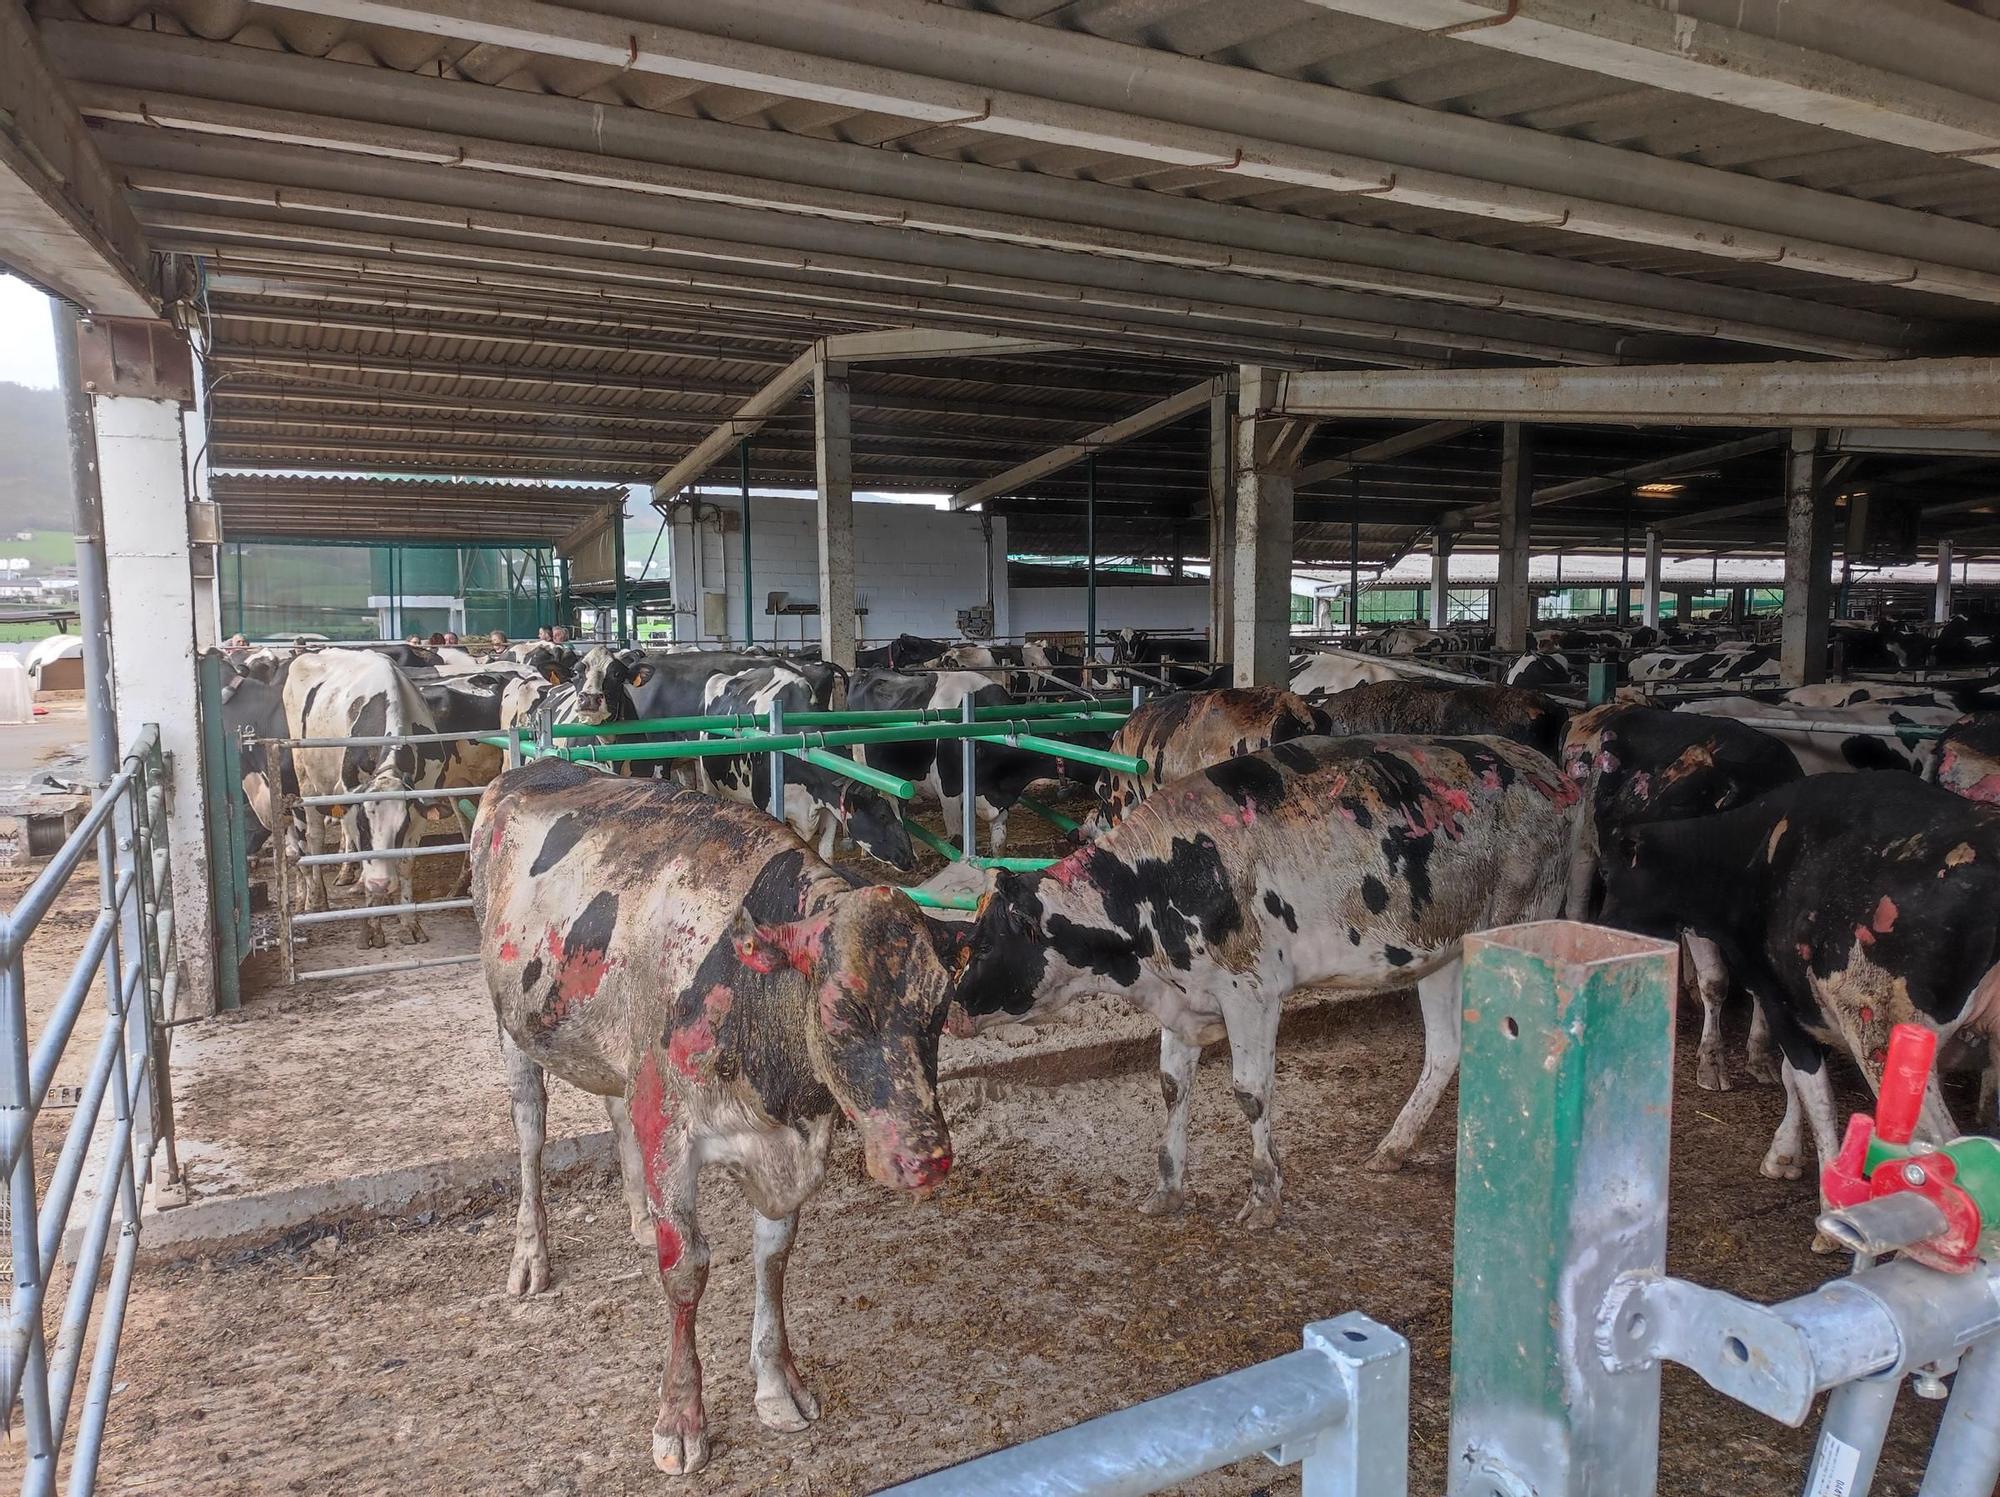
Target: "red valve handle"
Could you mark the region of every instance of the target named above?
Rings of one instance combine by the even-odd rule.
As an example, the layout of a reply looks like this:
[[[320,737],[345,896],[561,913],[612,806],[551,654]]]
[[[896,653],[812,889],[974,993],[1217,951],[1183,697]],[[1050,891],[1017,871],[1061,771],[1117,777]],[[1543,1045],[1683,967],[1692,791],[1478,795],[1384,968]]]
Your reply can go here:
[[[1876,1133],[1886,1142],[1900,1146],[1912,1141],[1932,1069],[1938,1036],[1931,1028],[1900,1022],[1892,1030],[1880,1087],[1876,1117]]]

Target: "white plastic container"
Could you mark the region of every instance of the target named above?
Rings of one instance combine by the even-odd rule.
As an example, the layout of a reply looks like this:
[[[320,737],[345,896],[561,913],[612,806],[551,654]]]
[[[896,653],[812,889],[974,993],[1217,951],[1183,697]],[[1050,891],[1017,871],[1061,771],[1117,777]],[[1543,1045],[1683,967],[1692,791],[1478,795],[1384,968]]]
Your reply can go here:
[[[30,722],[32,715],[32,691],[25,663],[19,655],[11,652],[0,653],[0,724],[18,724]]]

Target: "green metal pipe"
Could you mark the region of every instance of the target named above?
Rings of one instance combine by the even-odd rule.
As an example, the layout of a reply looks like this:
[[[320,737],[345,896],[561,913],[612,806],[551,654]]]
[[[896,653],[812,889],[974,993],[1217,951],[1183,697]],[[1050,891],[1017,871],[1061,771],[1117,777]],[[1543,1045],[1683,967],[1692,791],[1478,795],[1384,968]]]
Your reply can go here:
[[[1021,749],[1088,764],[1133,775],[1144,775],[1146,766],[1142,759],[1113,753],[1038,735],[1021,734],[1011,738],[1010,742]]]
[[[978,868],[1022,872],[1039,872],[1055,865],[1060,859],[1028,857],[975,857],[967,860]]]
[[[857,761],[815,747],[802,750],[802,756],[806,761],[905,801],[914,799],[915,787],[913,783]],[[732,738],[741,736],[741,729],[711,729],[721,735]]]
[[[556,755],[594,762],[629,762],[706,757],[744,752],[790,751],[804,748],[951,739],[1007,739],[1023,747],[1055,757],[1072,757],[1132,774],[1144,773],[1144,760],[1062,743],[1051,738],[1028,735],[1013,736],[999,725],[934,723],[780,735],[750,732],[738,739],[726,741],[720,739],[595,745],[551,749]],[[1062,731],[1102,731],[1102,723],[1060,724]]]
[[[1024,795],[1018,798],[1016,804],[1029,811],[1057,829],[1066,833],[1074,833],[1080,829],[1080,823],[1044,804],[1030,797]]]
[[[975,911],[978,907],[980,896],[969,894],[940,895],[914,887],[904,887],[900,890],[920,907]]]
[[[653,732],[688,732],[763,726],[763,717],[747,714],[642,719],[600,724],[568,723],[554,725],[554,737],[611,737]],[[975,708],[976,722],[1002,722],[1053,719],[1091,720],[1094,730],[1115,730],[1129,713],[1129,702],[1106,703],[1101,712],[1084,702],[1016,704]],[[961,724],[959,712],[949,709],[811,711],[786,715],[786,725],[805,727],[849,727],[903,725],[931,722]]]
[[[949,862],[962,861],[961,851],[953,844],[933,833],[912,818],[906,816],[901,819],[909,834],[942,856]]]

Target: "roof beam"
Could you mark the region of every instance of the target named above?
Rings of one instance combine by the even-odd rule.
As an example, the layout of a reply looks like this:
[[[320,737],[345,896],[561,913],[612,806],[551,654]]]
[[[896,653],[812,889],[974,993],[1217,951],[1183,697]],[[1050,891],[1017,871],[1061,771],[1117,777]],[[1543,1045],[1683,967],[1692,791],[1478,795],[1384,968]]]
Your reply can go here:
[[[645,24],[530,0],[279,0],[285,8],[661,76],[874,112],[914,122],[1116,154],[1133,159],[1426,208],[1729,259],[1787,264],[1802,271],[2000,303],[2000,232],[1980,225],[1296,80],[921,0],[742,0],[720,12],[705,0],[662,0],[650,13],[685,24]],[[920,56],[924,73],[899,64]],[[1341,141],[1339,153],[1314,143]]]
[[[1382,440],[1352,449],[1341,457],[1303,466],[1297,472],[1294,482],[1296,490],[1342,477],[1360,467],[1378,463],[1385,463],[1452,439],[1476,428],[1477,422],[1438,422],[1424,425]]]
[[[152,287],[152,256],[120,186],[97,152],[62,83],[50,68],[24,6],[0,3],[0,264],[96,314],[154,319],[159,313]]]
[[[1544,369],[1293,373],[1280,377],[1278,413],[1322,419],[1411,419],[1735,427],[1858,426],[1989,429],[2000,426],[2000,358],[1944,358],[1836,364],[1766,363]]]
[[[1908,352],[1915,330],[1895,319],[1748,290],[1367,226],[1320,220],[1081,179],[985,168],[849,143],[547,95],[499,94],[488,85],[353,66],[320,58],[84,23],[43,21],[45,44],[68,74],[86,115],[245,138],[308,139],[319,148],[453,160],[461,170],[612,183],[655,194],[894,223],[908,230],[961,234],[1167,263],[1225,266],[1247,273],[1691,336],[1722,338],[1836,357],[1874,357]]]
[[[1670,7],[1645,0],[1311,0],[1325,8],[1433,33],[1445,31],[1457,42],[1506,51],[1905,147],[2000,167],[2000,103],[1927,76],[1933,66],[1948,74],[1958,72],[1965,58],[2000,56],[2000,24],[1958,6],[1832,5],[1776,7],[1743,6],[1739,0],[1678,0]],[[1921,43],[1952,47],[1958,57],[1926,56]],[[1892,60],[1894,71],[1874,64]]]
[[[1082,437],[953,494],[949,505],[953,511],[965,510],[988,499],[1017,492],[1022,487],[1080,462],[1097,452],[1164,426],[1206,407],[1211,397],[1228,389],[1232,381],[1226,376],[1218,376],[1179,392],[1118,421],[1099,427]]]
[[[1786,446],[1791,438],[1787,430],[1760,434],[1542,488],[1532,493],[1531,506],[1536,508],[1596,494],[1616,491],[1638,484],[1675,478],[1736,458]],[[1501,506],[1496,502],[1468,508],[1453,518],[1454,528],[1465,528],[1498,516]]]
[[[811,379],[816,364],[823,355],[817,343],[787,365],[740,404],[731,419],[714,428],[652,485],[652,500],[656,506],[664,504],[702,476],[739,441],[760,429],[765,419],[791,402]]]

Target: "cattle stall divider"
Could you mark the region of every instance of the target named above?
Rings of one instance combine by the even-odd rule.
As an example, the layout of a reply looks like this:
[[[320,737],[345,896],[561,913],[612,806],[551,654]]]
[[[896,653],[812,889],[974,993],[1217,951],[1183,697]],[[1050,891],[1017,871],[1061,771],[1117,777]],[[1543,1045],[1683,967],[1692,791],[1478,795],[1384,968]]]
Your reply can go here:
[[[1950,1395],[1917,1497],[1988,1497],[2000,1478],[2000,1143],[1985,1137],[1914,1140],[1936,1037],[1906,1024],[1893,1035],[1876,1117],[1851,1117],[1839,1158],[1823,1162],[1821,1230],[1854,1253],[1851,1272],[1773,1306],[1668,1276],[1665,1262],[1677,985],[1677,946],[1575,922],[1547,921],[1482,932],[1465,941],[1456,1191],[1447,1497],[1650,1497],[1657,1490],[1663,1363],[1686,1366],[1721,1394],[1794,1429],[1805,1425],[1820,1394],[1829,1394],[1804,1492],[1810,1497],[1867,1497],[1904,1379],[1924,1398]],[[1399,1335],[1353,1312],[1306,1326],[1305,1349],[887,1488],[884,1497],[1140,1497],[1256,1455],[1301,1467],[1301,1497],[1407,1497],[1408,1346]]]
[[[331,924],[473,908],[469,897],[298,911],[293,909],[292,872],[358,864],[373,860],[396,861],[469,853],[469,842],[419,843],[407,847],[292,855],[286,835],[273,835],[273,881],[281,951],[288,985],[367,975],[440,968],[479,960],[478,951],[299,971],[297,964],[296,930]],[[298,749],[395,747],[445,743],[486,743],[493,738],[505,751],[507,768],[523,762],[522,732],[517,726],[498,736],[477,730],[461,733],[302,738],[262,740],[271,753],[272,802],[279,828],[289,828],[295,809],[339,807],[355,811],[369,803],[401,802],[416,806],[443,800],[469,830],[471,819],[460,800],[477,787],[463,785],[420,787],[313,795],[285,795],[279,775],[281,758]]]
[[[178,981],[169,863],[168,783],[173,770],[154,725],[147,725],[123,756],[119,769],[11,911],[0,917],[0,1166],[6,1170],[11,1287],[0,1350],[0,1426],[18,1402],[22,1497],[48,1497],[56,1488],[94,1309],[99,1326],[69,1453],[67,1491],[77,1497],[93,1492],[141,1226],[140,1193],[157,1162],[161,1189],[177,1183],[167,1062],[169,1027]],[[86,857],[95,852],[100,908],[39,1036],[28,1033],[24,952]],[[101,980],[105,1020],[46,1186],[38,1190],[34,1128],[51,1095],[52,1081]],[[47,1336],[46,1303],[65,1244],[75,1250],[71,1274],[53,1346]],[[75,1230],[79,1184],[93,1147],[101,1152],[94,1194]],[[107,1097],[112,1120],[99,1136]],[[107,1247],[112,1248],[109,1281],[103,1279]]]

